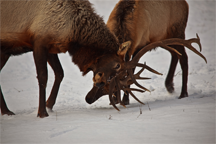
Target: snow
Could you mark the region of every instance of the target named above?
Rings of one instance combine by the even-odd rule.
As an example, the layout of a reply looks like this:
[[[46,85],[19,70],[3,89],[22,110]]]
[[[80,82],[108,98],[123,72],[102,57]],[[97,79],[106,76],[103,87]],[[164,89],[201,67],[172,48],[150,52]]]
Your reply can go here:
[[[83,78],[78,68],[72,63],[69,54],[59,54],[59,56],[65,75],[60,88],[56,103],[52,111],[48,111],[49,117],[42,119],[36,117],[38,106],[38,86],[36,76],[36,71],[33,58],[32,53],[25,54],[21,56],[13,57],[8,61],[1,73],[1,85],[8,107],[17,115],[13,116],[0,116],[1,132],[1,143],[21,143],[19,144],[48,143],[93,143],[138,143],[155,144],[159,143],[182,144],[211,144],[215,143],[215,102],[216,86],[215,37],[216,30],[215,27],[215,1],[198,1],[192,0],[187,2],[189,3],[189,18],[186,33],[186,39],[193,38],[198,33],[200,37],[202,45],[202,53],[207,59],[208,63],[189,50],[187,50],[189,61],[189,70],[188,89],[189,97],[181,100],[177,99],[181,90],[181,81],[182,73],[179,65],[177,68],[174,81],[175,85],[175,94],[170,94],[165,90],[164,81],[168,71],[170,60],[170,54],[166,51],[159,48],[155,51],[149,52],[140,60],[145,61],[150,66],[164,75],[159,76],[146,71],[141,75],[153,78],[140,83],[146,87],[153,91],[150,93],[135,93],[139,99],[147,105],[141,105],[132,98],[131,103],[127,108],[117,105],[121,111],[119,112],[109,105],[109,101],[106,95],[90,106],[85,101],[85,97],[87,93],[92,87],[92,72]],[[94,5],[97,12],[107,21],[109,15],[117,1],[106,1],[90,0]],[[47,96],[49,95],[54,79],[54,75],[51,68],[48,67],[49,75],[47,87]]]

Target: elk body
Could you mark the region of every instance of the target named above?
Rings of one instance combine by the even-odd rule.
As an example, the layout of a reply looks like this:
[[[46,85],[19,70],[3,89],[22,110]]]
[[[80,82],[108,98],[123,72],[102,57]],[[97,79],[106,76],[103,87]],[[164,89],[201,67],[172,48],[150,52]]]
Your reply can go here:
[[[132,0],[128,1],[126,0],[122,0],[117,3],[115,7],[111,13],[108,20],[107,25],[112,32],[117,36],[119,42],[126,41],[130,40],[132,43],[130,49],[128,50],[126,59],[127,61],[132,57],[134,57],[139,50],[143,47],[154,42],[160,41],[165,39],[174,38],[178,38],[185,39],[185,30],[187,22],[188,16],[188,5],[185,0],[169,1],[165,1],[161,0],[157,1],[146,1]],[[169,51],[172,57],[170,66],[168,74],[165,83],[166,88],[171,94],[174,90],[173,78],[178,60],[179,60],[181,67],[183,75],[182,76],[182,90],[179,98],[188,97],[187,87],[188,73],[188,58],[183,45],[172,45],[172,47],[178,51],[182,54],[179,59],[177,55],[174,51]],[[123,101],[126,105],[129,103],[128,95],[124,95]]]
[[[39,86],[39,100],[38,117],[44,117],[48,116],[46,109],[46,107],[52,109],[55,103],[60,84],[63,78],[64,74],[59,60],[57,54],[68,51],[72,57],[72,61],[77,65],[84,75],[92,70],[94,74],[93,80],[95,85],[98,86],[104,85],[111,74],[115,73],[120,69],[120,65],[124,62],[122,56],[126,54],[125,47],[129,47],[128,43],[121,44],[120,46],[114,34],[110,32],[106,25],[103,21],[101,17],[96,14],[88,1],[78,0],[68,1],[62,0],[52,1],[54,0],[40,1],[1,1],[1,69],[3,68],[10,56],[23,54],[23,53],[32,51],[34,58]],[[50,96],[46,102],[47,67],[47,62],[53,69],[55,76],[54,84]],[[13,115],[14,113],[8,109],[1,90],[0,95],[1,105],[1,113],[4,114]],[[104,84],[97,80],[103,75]]]

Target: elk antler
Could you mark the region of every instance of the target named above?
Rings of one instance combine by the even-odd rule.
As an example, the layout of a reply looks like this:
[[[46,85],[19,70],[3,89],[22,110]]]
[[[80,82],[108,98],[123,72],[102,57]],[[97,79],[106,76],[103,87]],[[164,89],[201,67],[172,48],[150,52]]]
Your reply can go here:
[[[109,99],[114,108],[119,111],[114,102],[112,97],[114,92],[116,92],[117,96],[117,100],[121,105],[125,106],[121,100],[121,96],[120,98],[121,92],[119,91],[123,90],[125,93],[127,92],[136,100],[140,103],[143,104],[132,92],[133,91],[143,92],[147,91],[151,92],[149,90],[139,84],[136,80],[137,79],[149,79],[151,78],[140,77],[140,74],[144,71],[142,70],[146,69],[156,74],[161,75],[163,75],[162,74],[156,71],[145,64],[146,63],[142,64],[138,63],[139,59],[148,51],[156,47],[161,47],[163,48],[174,52],[181,56],[181,55],[177,50],[167,45],[180,45],[185,46],[191,50],[204,59],[207,64],[207,61],[205,57],[192,46],[192,43],[196,43],[200,46],[200,52],[202,49],[200,41],[198,34],[197,33],[197,38],[194,38],[186,40],[177,38],[173,38],[155,42],[148,45],[142,48],[132,60],[128,62],[125,62],[125,66],[124,67],[120,72],[116,74],[116,76],[111,79],[109,89]],[[136,66],[141,67],[143,68],[136,74],[133,74],[133,70]],[[129,85],[130,85],[133,84],[142,89],[130,88],[129,89]]]
[[[162,74],[156,71],[148,66],[144,63],[145,64],[140,64],[141,67],[142,65],[142,69],[138,72],[135,74],[133,74],[133,70],[131,69],[125,69],[121,71],[121,72],[111,79],[109,89],[109,96],[110,102],[113,106],[115,109],[119,111],[119,110],[114,103],[112,96],[115,91],[117,93],[116,98],[117,96],[117,101],[120,102],[121,105],[125,107],[125,106],[121,100],[121,94],[120,90],[123,90],[126,94],[126,92],[130,93],[132,97],[140,103],[143,104],[132,92],[133,91],[143,92],[147,91],[151,92],[148,89],[140,85],[136,80],[137,79],[146,80],[144,79],[149,79],[151,78],[141,77],[140,75],[144,70],[145,69],[146,69],[156,74],[162,75]],[[129,85],[133,84],[133,83],[138,87],[142,89],[130,88],[129,89]],[[125,71],[127,71],[129,75],[125,76]]]
[[[180,45],[184,46],[188,48],[198,55],[204,59],[207,64],[207,61],[205,57],[192,46],[192,43],[197,43],[199,45],[200,49],[201,52],[202,48],[198,34],[196,34],[197,38],[194,38],[186,40],[178,38],[165,39],[165,40],[155,42],[148,45],[142,48],[138,53],[133,59],[131,62],[136,63],[138,63],[139,59],[147,52],[152,49],[156,47],[161,47],[167,50],[170,50],[177,53],[179,55],[181,55],[178,51],[168,46],[169,45]]]

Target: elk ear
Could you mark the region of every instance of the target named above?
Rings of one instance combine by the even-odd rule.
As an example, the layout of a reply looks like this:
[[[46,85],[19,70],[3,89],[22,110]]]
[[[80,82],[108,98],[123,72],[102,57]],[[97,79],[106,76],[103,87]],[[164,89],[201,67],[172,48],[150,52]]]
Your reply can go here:
[[[131,41],[126,41],[128,42],[125,42],[121,44],[117,53],[118,55],[123,57],[124,59],[127,52],[131,45]]]

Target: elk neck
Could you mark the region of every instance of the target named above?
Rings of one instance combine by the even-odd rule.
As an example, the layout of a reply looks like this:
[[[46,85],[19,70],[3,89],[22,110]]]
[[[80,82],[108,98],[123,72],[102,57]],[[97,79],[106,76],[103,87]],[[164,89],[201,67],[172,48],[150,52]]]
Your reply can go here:
[[[84,27],[79,30],[82,35],[79,35],[79,37],[74,38],[73,41],[69,42],[68,51],[69,53],[72,57],[72,61],[79,67],[80,71],[82,71],[84,76],[87,72],[87,69],[93,64],[97,62],[98,59],[104,55],[111,54],[117,54],[118,48],[119,48],[119,44],[117,39],[113,33],[108,29],[106,25],[100,17],[99,18],[96,24],[90,24],[91,27],[82,26]]]
[[[130,32],[133,30],[130,30],[130,21],[134,20],[133,19],[133,14],[136,4],[135,0],[129,0],[131,1],[124,0],[126,1],[120,1],[115,7],[109,17],[107,24],[108,28],[115,34],[119,41],[119,43],[122,43],[126,41],[131,41],[133,46],[133,38],[132,40],[133,34]]]

